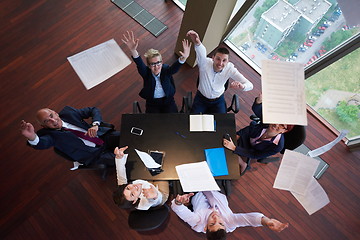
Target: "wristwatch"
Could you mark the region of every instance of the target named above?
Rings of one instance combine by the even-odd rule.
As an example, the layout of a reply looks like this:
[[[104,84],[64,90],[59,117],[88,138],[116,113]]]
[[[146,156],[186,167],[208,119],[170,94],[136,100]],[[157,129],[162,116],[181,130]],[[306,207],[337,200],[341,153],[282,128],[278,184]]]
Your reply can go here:
[[[92,126],[99,126],[101,124],[98,122],[94,122],[93,121]]]

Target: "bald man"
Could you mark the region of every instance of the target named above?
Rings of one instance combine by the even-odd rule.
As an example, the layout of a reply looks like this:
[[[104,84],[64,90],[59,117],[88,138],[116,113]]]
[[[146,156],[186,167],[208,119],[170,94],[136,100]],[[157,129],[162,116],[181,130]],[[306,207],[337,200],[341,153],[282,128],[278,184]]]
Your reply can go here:
[[[47,108],[40,109],[36,114],[37,120],[42,127],[39,131],[35,132],[34,126],[30,123],[23,121],[22,119],[20,129],[22,135],[27,138],[28,144],[34,148],[39,150],[46,149],[53,147],[66,155],[73,160],[86,165],[95,164],[104,164],[108,166],[113,166],[115,157],[113,150],[119,143],[120,132],[114,130],[110,128],[99,126],[102,122],[101,114],[99,109],[95,107],[90,107],[78,109],[67,106],[58,113],[51,109]],[[91,118],[91,124],[83,120]]]

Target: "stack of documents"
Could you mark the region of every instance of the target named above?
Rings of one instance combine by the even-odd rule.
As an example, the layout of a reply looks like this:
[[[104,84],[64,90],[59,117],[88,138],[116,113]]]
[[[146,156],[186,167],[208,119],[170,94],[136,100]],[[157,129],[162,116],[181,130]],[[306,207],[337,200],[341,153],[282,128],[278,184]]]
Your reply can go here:
[[[279,189],[286,190],[290,191],[293,195],[300,203],[310,215],[314,213],[322,208],[330,202],[328,197],[325,191],[313,176],[319,164],[317,160],[294,151],[286,150],[283,157],[282,161],[275,180],[273,187]]]

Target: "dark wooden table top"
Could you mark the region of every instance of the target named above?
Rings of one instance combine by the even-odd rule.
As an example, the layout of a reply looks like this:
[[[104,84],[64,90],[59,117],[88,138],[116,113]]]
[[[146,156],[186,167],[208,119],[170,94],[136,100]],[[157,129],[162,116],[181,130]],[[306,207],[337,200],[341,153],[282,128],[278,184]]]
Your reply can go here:
[[[178,176],[174,167],[181,164],[205,161],[204,149],[223,147],[222,140],[224,133],[229,133],[233,140],[236,139],[235,120],[234,114],[214,114],[216,125],[216,132],[189,132],[189,114],[178,113],[180,114],[122,114],[121,129],[120,146],[129,146],[125,153],[129,153],[126,166],[129,180],[143,179],[146,180],[177,180]],[[146,152],[153,150],[166,152],[162,168],[164,171],[153,177],[138,156],[134,149]],[[239,167],[237,155],[226,149],[225,151],[229,175],[216,177],[216,179],[237,179],[240,177],[239,172]],[[130,132],[133,126],[144,130],[141,136],[135,135]]]

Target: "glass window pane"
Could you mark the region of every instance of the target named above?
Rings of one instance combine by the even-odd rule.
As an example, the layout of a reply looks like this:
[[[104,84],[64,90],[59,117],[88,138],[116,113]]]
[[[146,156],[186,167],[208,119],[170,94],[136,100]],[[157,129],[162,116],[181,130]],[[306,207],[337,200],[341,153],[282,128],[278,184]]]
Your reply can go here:
[[[345,17],[336,0],[290,0],[286,1],[270,0],[259,0],[247,13],[228,37],[226,42],[231,46],[236,48],[235,51],[242,57],[246,58],[247,62],[260,72],[262,59],[272,59],[278,61],[298,62],[308,66],[322,58],[330,51],[353,36],[359,33],[359,25],[355,26],[348,26]]]
[[[351,138],[360,137],[360,65],[360,47],[354,51],[310,77],[305,81],[307,104],[311,107],[339,131],[343,129],[348,129],[349,131],[347,138]]]

